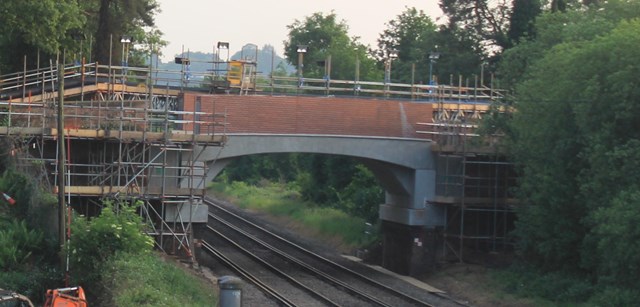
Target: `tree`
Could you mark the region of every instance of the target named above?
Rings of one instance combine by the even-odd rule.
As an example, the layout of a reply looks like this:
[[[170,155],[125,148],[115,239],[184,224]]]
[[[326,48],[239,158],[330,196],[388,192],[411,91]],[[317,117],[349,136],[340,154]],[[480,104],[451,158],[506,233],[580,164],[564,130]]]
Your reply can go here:
[[[348,25],[343,21],[338,21],[337,16],[334,12],[327,15],[318,12],[306,17],[303,21],[297,20],[286,27],[289,29],[288,40],[284,42],[285,56],[290,63],[298,68],[298,45],[306,45],[303,67],[304,77],[321,78],[326,76],[324,61],[331,55],[331,79],[353,80],[355,76],[356,59],[360,62],[360,77],[362,81],[376,74],[373,60],[366,53],[366,47],[358,42],[357,38],[350,38],[348,34]]]
[[[440,0],[440,7],[448,18],[449,22],[448,27],[454,29],[462,31],[468,35],[474,41],[483,46],[484,50],[487,54],[498,53],[502,50],[511,47],[511,43],[507,35],[511,13],[511,7],[506,0],[493,1],[485,0]]]
[[[392,62],[393,68],[391,71],[391,82],[411,83],[412,69],[414,64],[418,78],[418,83],[423,79],[425,84],[429,79],[429,51],[437,51],[437,45],[436,34],[437,29],[435,25],[425,13],[414,8],[408,8],[395,18],[387,23],[387,28],[380,35],[378,42],[378,49],[374,52],[380,67],[384,66],[386,61],[391,60],[389,57],[392,50],[397,51],[398,58]]]
[[[142,52],[147,52],[153,45],[155,50],[166,43],[161,38],[162,33],[154,27],[153,18],[159,7],[156,0],[93,0],[89,1],[59,0],[24,1],[6,0],[0,2],[0,11],[3,15],[0,19],[0,71],[17,71],[23,68],[22,57],[27,55],[29,69],[37,67],[34,59],[39,57],[42,64],[48,64],[50,59],[54,58],[63,61],[80,60],[79,55],[88,56],[86,50],[90,40],[95,41],[92,60],[96,59],[102,63],[108,63],[110,58],[119,59],[122,53],[119,42],[121,34],[127,34],[133,36],[138,45],[143,46]],[[132,50],[131,62],[135,64],[143,64],[147,57]],[[114,48],[110,48],[112,35]]]
[[[634,62],[640,55],[636,47],[640,42],[640,20],[620,21],[612,30],[600,32],[587,40],[581,39],[558,44],[543,54],[542,58],[533,65],[526,79],[517,89],[517,110],[513,122],[512,149],[515,160],[523,166],[518,196],[524,205],[518,216],[517,229],[521,254],[534,264],[553,271],[583,272],[603,285],[637,290],[640,286],[637,277],[640,272],[640,246],[637,228],[640,218],[634,211],[638,203],[638,191],[640,179],[640,125],[634,115],[640,113],[640,91],[636,86],[640,81],[640,72]],[[598,21],[593,18],[576,27],[590,29],[592,23],[608,19],[613,12],[594,8],[592,13],[603,19]],[[636,10],[638,5],[629,3],[623,17],[630,10]],[[623,2],[611,1],[614,9]]]
[[[583,7],[576,3],[579,9],[568,10],[564,13],[556,12],[547,12],[540,15],[535,24],[536,39],[522,41],[511,49],[505,51],[499,64],[498,71],[502,85],[511,89],[525,78],[529,67],[543,58],[543,54],[555,46],[564,42],[570,42],[590,40],[598,36],[609,32],[622,20],[632,18],[640,14],[640,3],[615,0],[607,2],[600,7]]]
[[[431,73],[436,76],[436,80],[442,80],[441,83],[449,83],[450,76],[464,75],[468,77],[474,74],[479,74],[482,61],[482,52],[478,45],[463,33],[454,28],[443,26],[438,28],[424,12],[408,7],[403,13],[387,23],[387,27],[378,40],[378,48],[376,55],[381,67],[388,56],[388,51],[394,49],[398,51],[398,59],[393,61],[393,68],[391,72],[392,81],[397,82],[412,83],[412,70],[415,66],[415,76],[413,82],[427,84]],[[431,52],[439,53],[439,58],[432,63],[430,57]]]
[[[2,0],[0,4],[0,11],[2,15],[0,19],[0,71],[17,71],[23,69],[23,56],[33,59],[37,58],[39,52],[42,59],[48,59],[62,53],[65,49],[70,51],[79,49],[71,36],[72,30],[81,28],[85,20],[76,1],[72,0],[28,0],[24,1],[12,0]],[[32,59],[31,63],[35,63]]]
[[[134,41],[139,42],[143,42],[149,45],[152,43],[160,44],[164,43],[158,37],[162,34],[156,28],[146,33],[143,29],[146,27],[154,27],[154,15],[159,11],[159,6],[156,0],[94,0],[85,2],[85,12],[91,17],[87,27],[90,33],[95,33],[95,43],[94,52],[96,61],[103,63],[109,63],[109,60],[113,61],[121,58],[122,48],[110,48],[113,40],[113,46],[120,46],[119,42],[122,35],[128,35],[132,36]]]
[[[85,283],[96,282],[102,274],[101,267],[105,262],[119,253],[144,254],[150,252],[154,245],[153,239],[144,232],[145,226],[140,215],[136,213],[136,208],[140,206],[142,202],[138,201],[130,205],[126,201],[116,200],[116,204],[110,200],[105,200],[100,215],[91,219],[81,216],[75,217],[71,225],[72,237],[65,247],[65,251],[69,251],[70,262],[74,268],[72,276],[75,280]]]
[[[508,37],[512,44],[516,44],[521,41],[522,38],[533,38],[535,35],[535,29],[534,25],[535,19],[541,12],[541,4],[539,0],[513,0],[513,6],[512,13],[510,17],[510,21],[508,33]]]

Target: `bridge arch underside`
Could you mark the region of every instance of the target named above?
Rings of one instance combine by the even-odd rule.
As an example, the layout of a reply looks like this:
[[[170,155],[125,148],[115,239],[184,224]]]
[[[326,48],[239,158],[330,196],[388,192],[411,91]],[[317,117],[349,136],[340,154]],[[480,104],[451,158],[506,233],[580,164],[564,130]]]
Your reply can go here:
[[[388,138],[353,136],[303,135],[288,135],[230,134],[224,148],[206,148],[196,160],[205,161],[208,165],[207,182],[211,182],[230,162],[239,157],[249,155],[275,153],[309,153],[351,156],[358,159],[372,171],[386,192],[385,204],[379,204],[380,219],[405,225],[431,228],[444,225],[444,210],[429,203],[435,196],[436,167],[430,141],[418,139]]]

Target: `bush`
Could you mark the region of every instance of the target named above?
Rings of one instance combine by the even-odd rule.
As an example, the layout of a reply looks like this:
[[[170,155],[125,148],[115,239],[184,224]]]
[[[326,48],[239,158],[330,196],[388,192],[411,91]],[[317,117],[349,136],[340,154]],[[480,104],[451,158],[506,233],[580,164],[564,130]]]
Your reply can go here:
[[[141,254],[120,253],[104,264],[101,285],[106,290],[102,293],[100,303],[106,306],[213,306],[216,300],[212,291],[205,282],[195,277],[172,264],[164,261],[159,257],[151,253]]]
[[[587,300],[592,294],[595,289],[593,285],[588,281],[573,274],[554,272],[543,273],[528,265],[516,264],[509,269],[496,274],[497,279],[504,285],[506,291],[523,297],[540,298],[551,301],[568,303],[583,302]]]
[[[0,288],[5,289],[9,289],[28,297],[35,303],[41,303],[43,299],[47,289],[51,289],[55,288],[60,284],[62,274],[58,269],[47,265],[40,265],[27,269],[23,269],[0,272]]]
[[[104,206],[99,216],[89,220],[81,216],[75,218],[71,223],[72,233],[70,244],[64,249],[70,253],[71,266],[73,269],[72,276],[78,283],[97,281],[100,276],[100,266],[118,252],[126,252],[136,254],[142,254],[150,251],[154,244],[153,239],[144,233],[144,225],[141,218],[135,211],[138,204],[130,205],[122,201],[115,204],[111,201],[104,201]]]
[[[593,296],[589,303],[598,306],[632,306],[637,305],[640,300],[640,290],[636,289],[622,289],[616,288],[608,287]]]
[[[33,262],[34,252],[42,251],[43,239],[43,232],[35,230],[29,230],[25,221],[14,221],[4,226],[4,229],[0,230],[0,269],[6,271],[19,269],[27,263]]]

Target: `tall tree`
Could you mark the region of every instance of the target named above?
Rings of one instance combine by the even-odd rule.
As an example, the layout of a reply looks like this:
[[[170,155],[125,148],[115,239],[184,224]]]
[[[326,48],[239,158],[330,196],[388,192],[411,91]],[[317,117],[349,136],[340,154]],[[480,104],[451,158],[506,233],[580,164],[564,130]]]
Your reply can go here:
[[[436,37],[437,28],[430,18],[423,11],[419,11],[415,8],[408,8],[394,19],[387,22],[387,27],[380,35],[378,42],[378,49],[374,52],[381,68],[388,61],[392,61],[393,68],[391,71],[391,82],[399,82],[410,83],[412,74],[412,67],[416,68],[418,78],[418,82],[424,79],[425,83],[429,80],[429,52],[437,52],[437,44]],[[390,52],[397,52],[397,60],[390,59]]]
[[[110,59],[113,61],[121,58],[120,38],[123,34],[133,36],[137,34],[133,39],[139,41],[147,39],[140,34],[142,27],[154,27],[154,15],[159,11],[159,6],[156,0],[93,0],[100,1],[96,4],[91,1],[86,4],[93,19],[89,28],[95,29],[95,37],[96,41],[94,51],[96,60],[102,63],[108,63]],[[153,31],[151,37],[158,37],[160,33]],[[113,48],[110,47],[113,39]]]
[[[535,28],[536,36],[534,40],[527,40],[506,51],[501,55],[502,59],[499,64],[498,73],[501,79],[501,85],[507,88],[512,88],[526,77],[528,69],[536,62],[543,58],[544,53],[560,43],[589,40],[609,32],[622,20],[633,18],[640,15],[640,2],[620,0],[611,0],[601,6],[584,7],[579,3],[572,4],[573,9],[568,10],[564,13],[551,11],[541,14],[535,22]]]
[[[343,21],[339,21],[337,15],[333,12],[327,15],[318,12],[306,17],[304,20],[296,20],[286,27],[289,29],[288,38],[284,43],[286,59],[294,66],[298,67],[298,45],[306,45],[306,52],[303,56],[303,66],[304,76],[319,78],[326,76],[324,62],[331,55],[331,79],[351,80],[355,78],[356,61],[360,61],[360,79],[365,80],[376,75],[375,63],[366,53],[367,47],[358,42],[358,37],[350,38],[348,34],[348,25]]]
[[[535,36],[535,29],[534,25],[535,19],[541,12],[541,4],[539,0],[513,0],[513,6],[512,13],[510,17],[510,21],[508,33],[508,37],[512,44],[516,44],[523,38],[531,38]]]
[[[482,45],[487,53],[495,53],[511,47],[511,42],[508,38],[509,19],[511,14],[511,6],[507,0],[499,0],[495,1],[483,0],[440,0],[440,7],[448,18],[449,22],[448,28],[459,29],[466,33],[469,37]]]
[[[21,70],[23,65],[22,57],[27,55],[35,67],[35,58],[39,51],[43,60],[54,57],[58,54],[63,54],[65,50],[72,51],[78,48],[71,35],[72,30],[81,28],[85,20],[75,0],[2,0],[0,4],[0,71],[14,71]]]
[[[413,82],[426,84],[430,79],[431,74],[435,75],[437,80],[441,80],[441,83],[449,83],[451,75],[460,75],[469,76],[480,72],[482,50],[478,45],[461,31],[445,26],[438,28],[424,12],[412,8],[408,8],[395,18],[387,23],[387,27],[378,40],[378,49],[375,53],[381,67],[387,59],[389,50],[398,50],[398,58],[392,62],[391,78],[393,82],[411,83],[412,79],[412,70],[415,66]],[[430,59],[431,54],[438,54],[438,59]]]
[[[536,265],[551,271],[585,272],[604,287],[615,286],[637,291],[640,287],[637,277],[640,272],[640,245],[638,241],[640,217],[637,213],[640,172],[640,125],[635,117],[640,111],[639,73],[635,61],[640,55],[637,46],[640,42],[640,20],[634,19],[614,23],[613,28],[601,27],[617,12],[617,18],[634,15],[629,11],[638,11],[639,4],[625,1],[611,1],[600,8],[590,8],[587,15],[584,11],[572,16],[588,15],[590,18],[572,20],[574,39],[556,45],[541,54],[541,59],[533,64],[517,91],[517,109],[512,126],[514,156],[523,167],[519,195],[523,205],[517,224],[521,253]],[[576,34],[584,35],[587,30],[590,35],[588,39]]]

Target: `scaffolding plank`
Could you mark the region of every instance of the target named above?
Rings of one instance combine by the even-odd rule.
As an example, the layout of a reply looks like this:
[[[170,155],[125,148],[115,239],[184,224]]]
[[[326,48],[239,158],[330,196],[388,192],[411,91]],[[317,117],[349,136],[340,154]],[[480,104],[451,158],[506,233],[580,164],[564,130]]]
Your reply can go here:
[[[164,189],[161,187],[149,187],[145,189],[141,189],[140,187],[110,186],[67,186],[64,192],[72,195],[85,196],[103,196],[118,193],[129,196],[161,196],[170,197],[196,195],[203,195],[205,189],[191,189],[187,188],[165,187]],[[53,193],[58,193],[58,186],[53,186]]]

